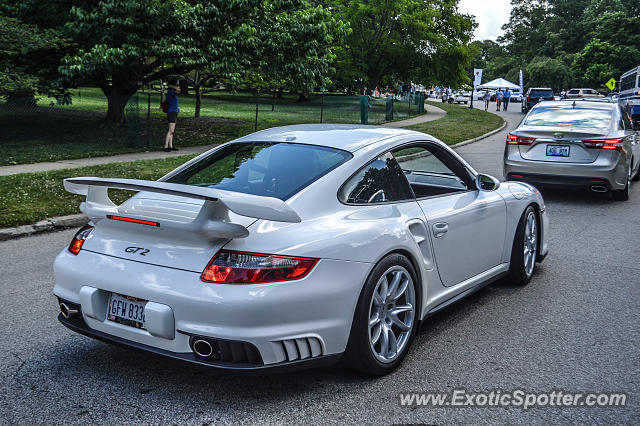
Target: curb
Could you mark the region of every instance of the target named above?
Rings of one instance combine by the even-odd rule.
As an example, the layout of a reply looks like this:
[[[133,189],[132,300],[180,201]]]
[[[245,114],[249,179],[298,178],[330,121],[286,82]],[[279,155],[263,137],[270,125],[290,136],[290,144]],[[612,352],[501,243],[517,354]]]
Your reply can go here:
[[[464,141],[451,145],[449,146],[453,149],[455,149],[472,143],[493,135],[503,130],[507,125],[507,121],[503,119],[503,123],[502,126],[478,137]]]
[[[31,225],[26,225],[10,228],[0,229],[0,241],[14,239],[39,233],[63,230],[69,228],[75,228],[80,227],[88,223],[89,219],[83,214],[78,214],[46,219]]]
[[[0,241],[2,241],[19,238],[32,235],[38,233],[51,232],[58,231],[70,228],[77,228],[83,226],[88,223],[89,219],[83,214],[77,214],[47,219],[43,220],[31,225],[26,225],[10,228],[0,229]],[[508,123],[503,118],[503,123],[501,127],[478,137],[449,146],[454,149],[480,140],[493,135],[503,130]]]

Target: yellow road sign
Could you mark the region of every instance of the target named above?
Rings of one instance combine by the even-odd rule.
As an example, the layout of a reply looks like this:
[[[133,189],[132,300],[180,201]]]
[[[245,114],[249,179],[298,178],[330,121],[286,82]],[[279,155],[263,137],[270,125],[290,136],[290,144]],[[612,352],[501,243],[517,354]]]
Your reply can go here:
[[[616,85],[616,80],[613,78],[611,78],[606,84],[606,85],[609,89],[613,91],[615,89]]]

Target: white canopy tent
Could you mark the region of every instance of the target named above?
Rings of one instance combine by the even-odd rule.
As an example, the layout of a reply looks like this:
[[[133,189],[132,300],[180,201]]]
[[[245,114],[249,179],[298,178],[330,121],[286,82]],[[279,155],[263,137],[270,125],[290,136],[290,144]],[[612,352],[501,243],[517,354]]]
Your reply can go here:
[[[501,88],[503,89],[507,88],[514,90],[519,88],[519,86],[506,80],[502,78],[498,78],[491,81],[478,86],[477,85],[477,89],[497,89]]]

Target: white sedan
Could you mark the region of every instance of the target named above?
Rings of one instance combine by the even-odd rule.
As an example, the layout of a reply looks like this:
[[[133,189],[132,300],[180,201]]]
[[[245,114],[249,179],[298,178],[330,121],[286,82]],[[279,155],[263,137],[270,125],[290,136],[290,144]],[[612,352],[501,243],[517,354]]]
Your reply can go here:
[[[420,323],[434,313],[500,277],[521,285],[530,282],[536,265],[547,253],[548,216],[540,193],[527,183],[501,182],[490,176],[478,173],[449,147],[429,135],[413,131],[371,126],[329,125],[301,125],[264,130],[227,143],[204,153],[156,181],[82,177],[65,179],[66,190],[86,197],[80,208],[90,219],[54,261],[55,291],[61,311],[58,319],[70,329],[98,339],[220,369],[239,370],[289,369],[333,364],[341,359],[369,375],[384,375],[394,370],[406,355]],[[119,206],[108,198],[108,187],[139,192]]]

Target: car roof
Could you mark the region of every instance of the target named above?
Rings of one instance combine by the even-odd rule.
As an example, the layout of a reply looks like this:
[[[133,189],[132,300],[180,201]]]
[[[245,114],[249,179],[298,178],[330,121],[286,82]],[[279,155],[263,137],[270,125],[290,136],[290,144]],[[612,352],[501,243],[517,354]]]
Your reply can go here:
[[[368,125],[332,124],[302,124],[271,128],[250,134],[236,140],[235,142],[287,142],[322,146],[354,152],[368,145],[393,137],[399,137],[413,135],[423,138],[427,135],[422,133],[405,129]]]
[[[533,107],[536,108],[544,106],[549,107],[567,108],[592,109],[607,109],[612,110],[619,104],[615,103],[587,100],[578,100],[568,99],[570,100],[558,101],[546,101],[540,102]]]

